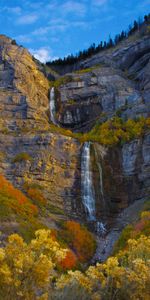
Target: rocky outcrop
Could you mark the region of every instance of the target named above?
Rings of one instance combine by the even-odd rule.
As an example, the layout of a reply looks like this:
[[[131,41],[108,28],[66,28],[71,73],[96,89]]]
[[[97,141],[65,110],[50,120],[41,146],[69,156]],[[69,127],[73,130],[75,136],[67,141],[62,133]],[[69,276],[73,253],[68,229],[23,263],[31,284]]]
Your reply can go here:
[[[133,118],[141,116],[148,116],[149,112],[148,106],[141,93],[136,87],[134,83],[127,79],[122,72],[112,68],[103,66],[100,66],[86,73],[80,74],[72,74],[73,80],[65,85],[59,87],[59,90],[61,102],[61,108],[58,114],[58,119],[59,123],[63,126],[72,128],[75,130],[79,128],[83,128],[88,129],[94,124],[96,120],[105,118],[109,118],[118,113],[124,118]]]
[[[42,191],[49,203],[62,209],[67,214],[71,213],[73,200],[78,197],[77,191],[73,189],[74,184],[80,180],[80,176],[77,171],[77,165],[80,155],[78,143],[73,139],[50,133],[43,134],[28,134],[15,137],[8,135],[1,135],[0,152],[3,156],[3,160],[0,164],[0,173],[3,173],[15,186],[24,190],[24,187],[27,183],[29,186],[34,184],[41,187]],[[15,160],[18,154],[22,154],[23,153],[27,153],[31,159],[27,160]]]
[[[48,113],[49,99],[48,95],[49,91],[49,85],[48,81],[44,76],[38,69],[36,65],[28,51],[22,47],[17,46],[11,39],[1,35],[0,38],[0,94],[1,128],[3,129],[16,130],[24,127],[29,129],[38,127],[40,129],[45,128],[48,124]]]
[[[129,39],[122,42],[116,47],[99,53],[79,63],[77,67],[78,71],[68,74],[66,75],[72,77],[72,81],[61,85],[58,89],[61,101],[61,108],[58,112],[58,120],[62,126],[73,128],[75,130],[86,130],[90,128],[97,119],[101,119],[102,116],[108,118],[112,117],[116,113],[125,119],[130,118],[135,118],[141,116],[148,116],[150,112],[150,103],[149,99],[150,95],[150,36],[140,37],[133,36]]]
[[[93,180],[95,189],[97,212],[97,218],[102,220],[108,224],[112,221],[115,215],[123,209],[127,207],[135,201],[142,199],[148,199],[150,192],[150,146],[150,134],[146,134],[143,138],[135,140],[129,143],[124,144],[122,147],[117,147],[109,148],[103,147],[98,144],[93,144],[92,151]]]
[[[79,151],[80,147],[79,143],[69,137],[65,137],[57,133],[52,133],[50,128],[49,105],[49,82],[39,70],[28,51],[22,47],[17,46],[11,39],[4,36],[0,36],[0,173],[4,174],[15,186],[25,191],[24,187],[26,183],[43,187],[42,188],[43,193],[50,204],[61,209],[64,214],[69,214],[72,209],[72,204],[78,193],[75,188],[76,184],[80,179],[78,172]],[[15,161],[15,158],[23,153],[28,154],[31,159]]]

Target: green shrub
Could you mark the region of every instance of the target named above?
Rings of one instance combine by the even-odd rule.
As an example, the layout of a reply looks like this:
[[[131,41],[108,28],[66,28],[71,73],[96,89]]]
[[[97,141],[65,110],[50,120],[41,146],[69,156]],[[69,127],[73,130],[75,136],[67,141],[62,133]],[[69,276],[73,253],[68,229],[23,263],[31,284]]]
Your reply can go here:
[[[14,163],[18,162],[27,161],[31,161],[32,159],[32,158],[28,153],[24,152],[17,154],[13,160]]]
[[[114,253],[116,253],[125,248],[126,245],[128,240],[131,236],[132,230],[133,232],[133,226],[131,225],[129,225],[125,227],[122,232],[118,240],[115,245],[114,249]]]

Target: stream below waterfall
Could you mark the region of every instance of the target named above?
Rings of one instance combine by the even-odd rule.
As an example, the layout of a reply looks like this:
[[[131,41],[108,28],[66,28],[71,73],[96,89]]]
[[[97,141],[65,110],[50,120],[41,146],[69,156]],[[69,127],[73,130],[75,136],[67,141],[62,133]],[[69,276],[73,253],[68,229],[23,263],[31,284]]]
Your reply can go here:
[[[145,199],[143,199],[135,202],[128,207],[126,208],[119,214],[114,223],[114,225],[105,236],[96,236],[97,243],[97,247],[96,252],[91,262],[93,265],[97,262],[104,262],[109,256],[113,254],[113,250],[115,243],[118,239],[122,231],[127,225],[137,221],[139,217],[139,212],[142,210]]]

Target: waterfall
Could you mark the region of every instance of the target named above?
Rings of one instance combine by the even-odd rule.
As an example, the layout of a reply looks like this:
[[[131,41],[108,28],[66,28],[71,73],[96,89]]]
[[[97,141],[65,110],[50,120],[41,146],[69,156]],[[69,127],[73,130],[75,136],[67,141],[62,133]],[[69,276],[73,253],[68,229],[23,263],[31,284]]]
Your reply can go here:
[[[100,186],[100,190],[102,198],[102,200],[105,207],[104,193],[103,186],[103,172],[102,168],[101,163],[99,160],[96,147],[94,147],[96,160],[97,162],[99,173]]]
[[[56,112],[55,103],[55,90],[53,86],[50,91],[50,116],[52,123],[56,125],[57,123],[55,117]]]
[[[83,205],[84,205],[88,220],[90,221],[94,221],[96,220],[95,211],[95,199],[93,186],[92,179],[92,173],[90,169],[90,142],[85,142],[83,146],[83,148],[81,158],[81,183],[82,197]]]
[[[94,222],[95,224],[95,229],[98,235],[103,236],[105,235],[107,231],[105,225],[102,221],[96,219],[96,214],[95,197],[95,193],[93,184],[92,179],[92,173],[90,163],[90,142],[85,142],[82,149],[81,162],[81,181],[82,201],[87,215],[87,219]],[[100,189],[103,201],[104,203],[103,179],[103,176],[102,169],[101,165],[98,159],[98,155],[96,150],[94,146],[96,158],[98,165],[100,180]]]
[[[95,154],[95,156],[99,172],[99,178],[100,188],[101,198],[103,203],[103,207],[105,210],[105,201],[104,196],[103,181],[103,171],[101,163],[99,159],[97,151],[96,146],[94,146]],[[99,233],[97,234],[102,236],[105,235],[107,231],[105,226],[103,222],[99,221],[97,221],[96,224],[96,232]]]

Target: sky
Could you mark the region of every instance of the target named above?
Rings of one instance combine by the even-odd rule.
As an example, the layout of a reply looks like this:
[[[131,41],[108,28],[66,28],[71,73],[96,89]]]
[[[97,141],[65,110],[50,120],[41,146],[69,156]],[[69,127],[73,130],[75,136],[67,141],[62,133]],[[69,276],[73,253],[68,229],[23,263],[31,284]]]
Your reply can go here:
[[[86,49],[93,43],[99,44],[101,40],[107,40],[109,36],[113,37],[122,30],[126,30],[131,23],[136,19],[150,13],[150,0],[66,0],[0,0],[0,22],[1,34],[4,34],[16,40],[18,44],[28,48],[31,53],[42,62],[44,62],[68,55],[72,53],[75,54],[80,50]]]

